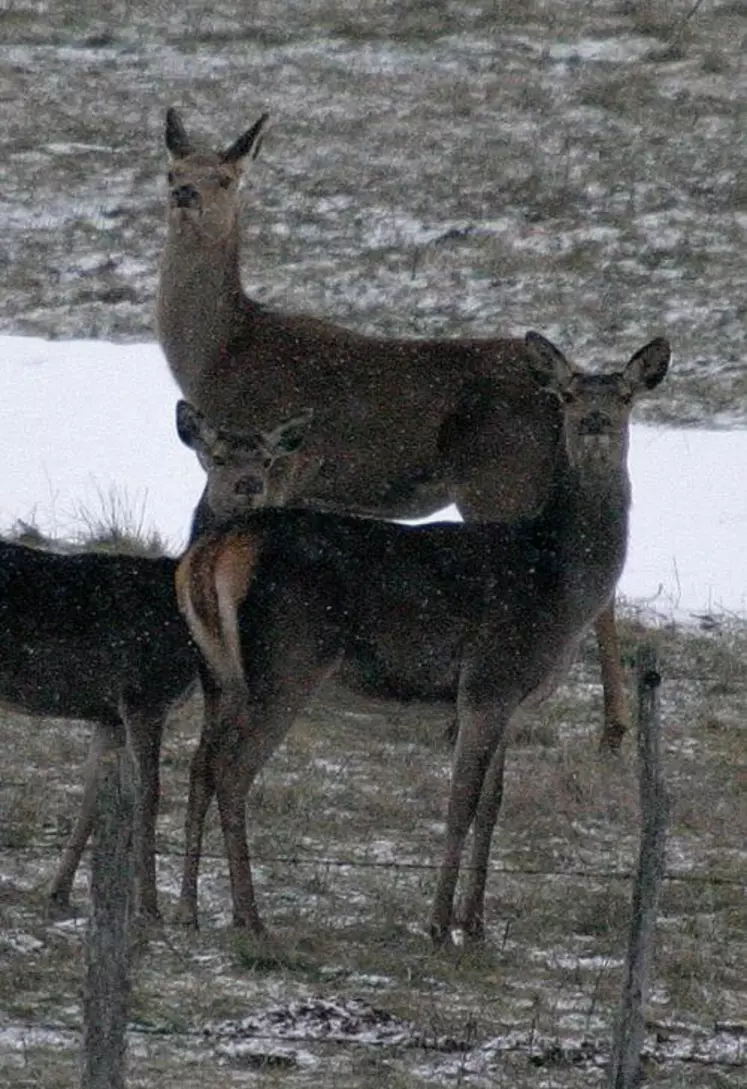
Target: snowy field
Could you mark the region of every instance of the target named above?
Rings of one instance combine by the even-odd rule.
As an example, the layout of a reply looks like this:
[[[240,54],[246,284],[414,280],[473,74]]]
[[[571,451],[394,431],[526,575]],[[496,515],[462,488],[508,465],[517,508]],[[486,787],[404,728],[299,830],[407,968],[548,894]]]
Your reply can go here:
[[[745,914],[747,635],[742,538],[747,385],[747,142],[747,4],[733,0],[414,0],[155,1],[0,3],[2,130],[0,348],[6,470],[0,501],[0,533],[21,518],[58,537],[84,537],[114,514],[126,530],[158,530],[174,553],[182,547],[203,475],[174,432],[175,388],[153,340],[153,308],[166,202],[165,110],[174,104],[197,139],[223,148],[267,109],[271,120],[261,154],[247,173],[241,216],[243,283],[257,301],[385,336],[494,336],[540,329],[581,364],[624,358],[657,334],[669,338],[675,357],[662,391],[637,405],[631,455],[634,503],[629,559],[620,590],[632,607],[620,624],[624,662],[649,637],[662,654],[661,717],[670,822],[646,1020],[646,1089],[744,1089],[747,1058],[747,918]],[[179,886],[190,762],[202,723],[199,699],[175,711],[165,731],[157,881],[166,925],[138,954],[129,1031],[128,1084],[166,1089],[227,1085],[266,1089],[602,1089],[620,987],[640,829],[634,737],[613,766],[596,756],[602,705],[596,644],[590,637],[558,694],[542,707],[512,743],[488,889],[486,941],[476,954],[433,956],[425,932],[435,867],[440,860],[451,751],[443,738],[452,708],[375,702],[334,685],[302,716],[249,795],[248,814],[259,897],[283,953],[275,963],[229,932],[229,886],[218,820],[209,818],[200,886],[200,934],[170,926]],[[75,885],[78,919],[47,920],[46,894],[77,809],[90,729],[64,719],[41,721],[3,710],[0,791],[0,1087],[49,1089],[79,1084],[87,866]]]
[[[87,522],[101,517],[111,508],[128,511],[134,525],[146,531],[154,528],[175,552],[183,546],[191,514],[202,488],[203,475],[193,454],[179,443],[174,429],[174,406],[179,394],[156,343],[119,345],[93,341],[47,341],[35,338],[0,336],[0,388],[4,417],[5,481],[0,506],[0,529],[5,532],[19,519],[32,522],[47,534],[64,537],[79,535]],[[620,585],[621,595],[650,615],[685,618],[694,614],[726,612],[742,616],[747,610],[743,544],[747,520],[744,485],[747,474],[747,432],[633,426],[630,460],[634,499],[628,559]]]

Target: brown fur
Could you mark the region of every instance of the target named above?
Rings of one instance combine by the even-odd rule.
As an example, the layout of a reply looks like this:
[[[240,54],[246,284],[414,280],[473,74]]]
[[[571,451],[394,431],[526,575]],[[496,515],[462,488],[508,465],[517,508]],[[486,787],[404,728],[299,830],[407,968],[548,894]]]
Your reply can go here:
[[[213,789],[217,794],[230,871],[236,924],[262,932],[251,880],[244,817],[246,790],[323,678],[344,660],[358,665],[383,656],[395,671],[402,660],[435,681],[449,678],[456,694],[458,729],[444,855],[430,924],[436,942],[448,941],[454,921],[453,901],[466,835],[473,828],[472,855],[462,922],[468,935],[480,935],[491,838],[501,802],[504,763],[511,721],[522,706],[547,696],[562,675],[582,635],[610,599],[624,562],[630,495],[626,464],[629,420],[633,397],[655,387],[666,374],[670,352],[666,341],[656,339],[636,353],[622,371],[611,375],[588,375],[574,369],[554,346],[537,334],[527,334],[527,348],[534,380],[551,388],[563,406],[564,439],[548,501],[539,515],[513,523],[445,524],[415,527],[308,510],[263,509],[239,519],[193,546],[179,565],[180,604],[206,660],[214,709],[193,763],[187,825],[187,860],[181,898],[182,918],[196,921],[196,884],[202,824]],[[235,654],[234,636],[239,631],[242,655]]]
[[[391,517],[417,518],[453,501],[467,521],[507,521],[537,512],[545,501],[558,452],[560,414],[556,402],[537,389],[528,373],[524,341],[515,338],[393,339],[368,336],[307,315],[288,315],[262,306],[245,295],[240,281],[239,184],[243,160],[257,149],[266,116],[221,153],[195,147],[175,110],[167,111],[166,142],[171,153],[167,237],[160,270],[157,307],[158,336],[172,372],[184,395],[216,425],[266,430],[278,420],[312,409],[315,423],[299,456],[285,460],[267,501]],[[605,723],[602,746],[617,749],[627,722],[627,705],[610,601],[599,649],[605,666]]]

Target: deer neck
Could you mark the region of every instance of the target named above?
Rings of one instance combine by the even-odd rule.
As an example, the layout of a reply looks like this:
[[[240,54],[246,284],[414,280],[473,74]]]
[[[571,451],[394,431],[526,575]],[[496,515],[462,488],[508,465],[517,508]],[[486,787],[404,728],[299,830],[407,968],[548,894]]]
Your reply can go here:
[[[170,225],[161,264],[157,303],[157,323],[159,340],[172,372],[180,388],[188,398],[194,396],[201,375],[224,352],[246,318],[247,306],[240,279],[238,235],[237,230],[227,239],[211,244],[194,231]]]
[[[208,498],[208,489],[206,485],[193,513],[188,543],[190,548],[200,537],[204,536],[220,527],[220,522],[214,514]]]
[[[613,470],[588,468],[581,472],[568,468],[556,486],[545,510],[546,525],[550,527],[552,547],[556,555],[560,594],[572,605],[572,611],[591,620],[610,598],[621,573],[626,553],[631,492],[626,467]]]

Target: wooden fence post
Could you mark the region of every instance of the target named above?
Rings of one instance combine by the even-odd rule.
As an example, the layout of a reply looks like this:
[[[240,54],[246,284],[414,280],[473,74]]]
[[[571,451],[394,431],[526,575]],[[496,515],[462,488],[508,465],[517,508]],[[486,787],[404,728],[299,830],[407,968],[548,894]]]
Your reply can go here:
[[[640,797],[642,823],[638,866],[632,897],[632,915],[621,1002],[614,1035],[608,1085],[612,1089],[631,1089],[642,1084],[641,1056],[644,1038],[644,1017],[659,892],[665,864],[665,840],[668,809],[668,801],[660,767],[659,669],[656,648],[645,642],[638,648],[636,666],[637,688],[637,727]]]
[[[120,742],[106,754],[102,762],[97,797],[91,868],[91,910],[86,947],[86,970],[83,1001],[83,1047],[81,1089],[125,1089],[126,1030],[130,995],[130,924],[134,903],[133,828],[137,788],[137,774],[130,748],[122,732]]]

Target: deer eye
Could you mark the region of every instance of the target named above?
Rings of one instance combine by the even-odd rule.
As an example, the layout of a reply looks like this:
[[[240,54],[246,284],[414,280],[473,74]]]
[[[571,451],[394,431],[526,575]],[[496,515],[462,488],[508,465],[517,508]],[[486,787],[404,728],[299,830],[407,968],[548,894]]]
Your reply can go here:
[[[229,188],[232,182],[232,177],[224,175],[219,178],[219,184],[221,188],[225,189]]]
[[[167,175],[167,180],[169,185],[173,185],[175,178],[173,171],[169,171]]]
[[[563,390],[561,393],[561,399],[563,403],[568,405],[573,403],[575,399],[573,394],[568,390]]]

